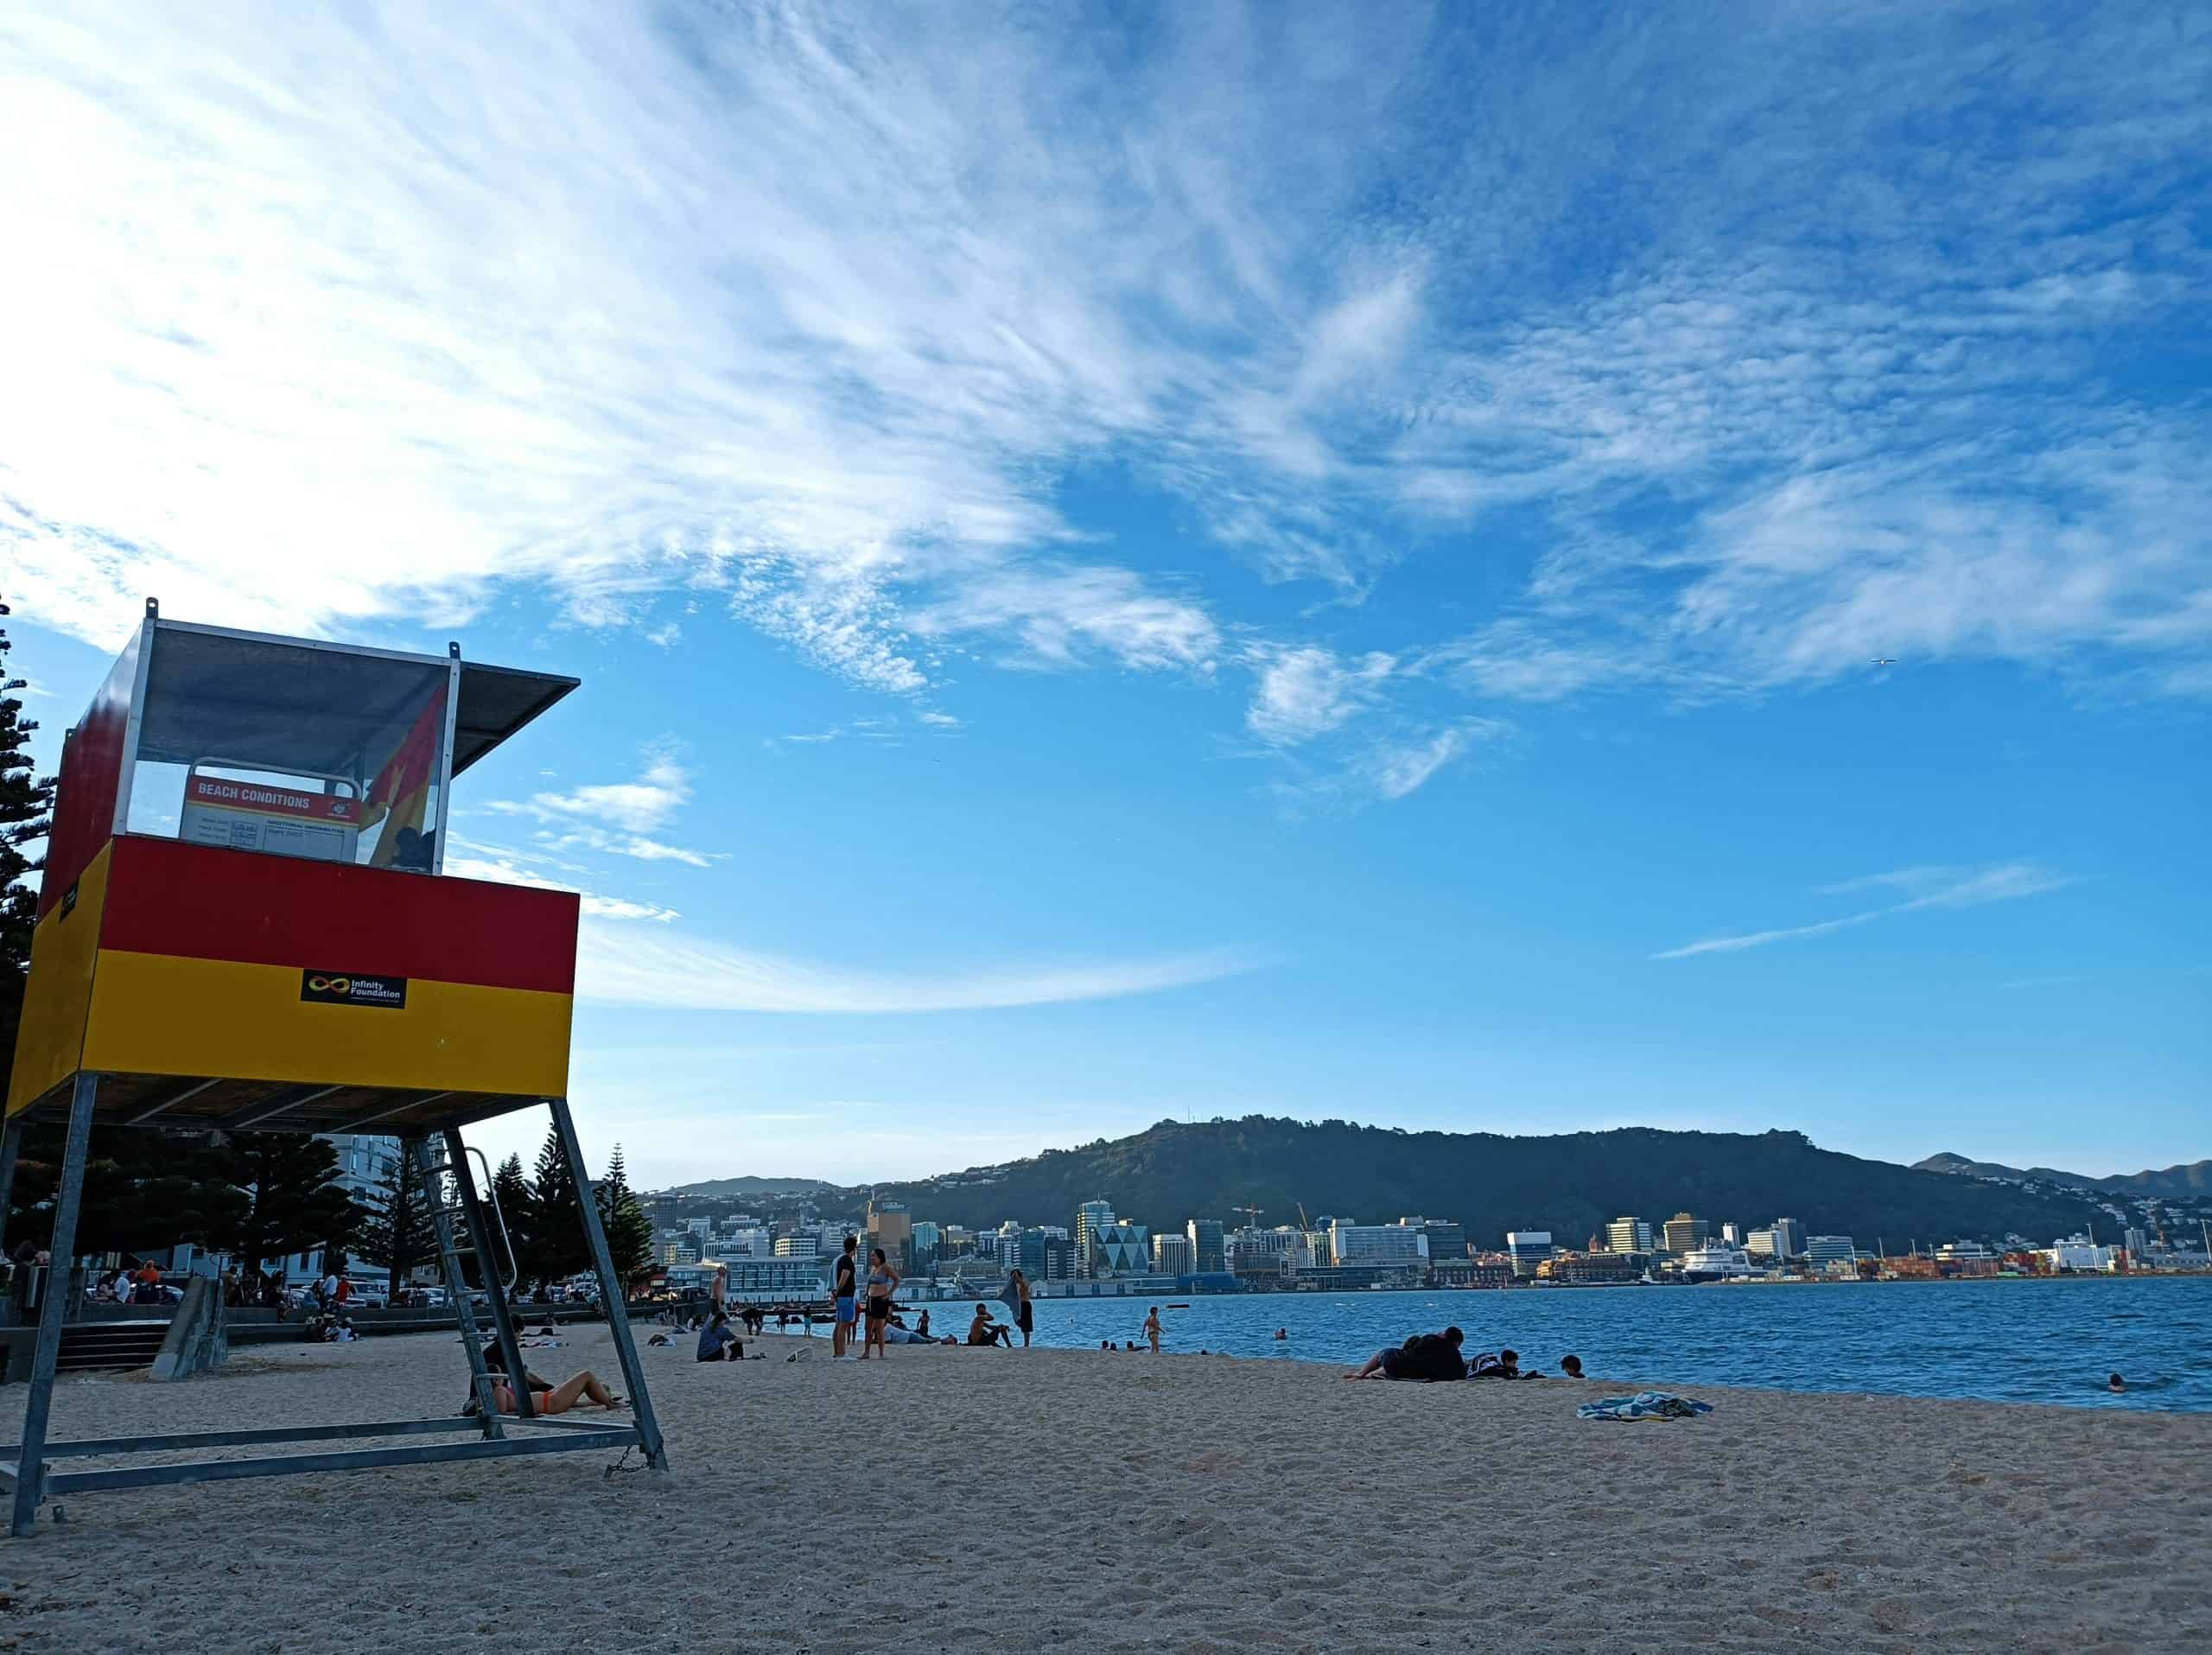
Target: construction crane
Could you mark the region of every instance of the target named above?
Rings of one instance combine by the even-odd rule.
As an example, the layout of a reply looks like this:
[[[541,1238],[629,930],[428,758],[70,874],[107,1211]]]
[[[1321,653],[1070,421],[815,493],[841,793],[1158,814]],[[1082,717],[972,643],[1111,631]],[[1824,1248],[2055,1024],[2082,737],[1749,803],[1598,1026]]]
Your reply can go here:
[[[1310,1232],[1313,1226],[1301,1202],[1296,1204],[1300,1223],[1301,1232]]]
[[[1243,1213],[1248,1215],[1247,1228],[1256,1228],[1256,1218],[1266,1210],[1254,1206],[1231,1206],[1231,1212]]]

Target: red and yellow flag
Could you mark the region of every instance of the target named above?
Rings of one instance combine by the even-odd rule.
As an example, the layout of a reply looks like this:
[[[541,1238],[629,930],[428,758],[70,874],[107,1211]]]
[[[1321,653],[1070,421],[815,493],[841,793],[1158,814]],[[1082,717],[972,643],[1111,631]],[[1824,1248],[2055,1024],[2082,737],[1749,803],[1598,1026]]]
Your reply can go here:
[[[363,814],[364,828],[384,823],[371,864],[389,867],[399,853],[399,833],[404,829],[421,830],[425,818],[428,791],[438,778],[438,748],[443,732],[447,689],[442,684],[371,783]]]

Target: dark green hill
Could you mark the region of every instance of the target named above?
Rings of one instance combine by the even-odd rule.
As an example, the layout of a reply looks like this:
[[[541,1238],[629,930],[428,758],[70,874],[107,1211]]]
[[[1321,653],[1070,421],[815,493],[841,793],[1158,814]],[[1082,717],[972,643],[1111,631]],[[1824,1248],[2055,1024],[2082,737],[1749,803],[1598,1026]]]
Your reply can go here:
[[[2212,1193],[2212,1159],[2133,1174],[2100,1176],[2078,1174],[2045,1167],[2016,1168],[2002,1163],[1978,1162],[1948,1152],[1930,1156],[1915,1164],[1916,1169],[1975,1177],[2086,1187],[2126,1197],[2154,1197],[2185,1202],[2201,1200]]]
[[[1478,1245],[1499,1246],[1510,1229],[1549,1229],[1561,1244],[1578,1245],[1615,1215],[1662,1219],[1680,1210],[1752,1228],[1783,1215],[1801,1219],[1808,1233],[1849,1233],[1862,1248],[1959,1238],[1998,1240],[2014,1232],[2043,1243],[2080,1229],[2094,1214],[2085,1201],[1820,1150],[1797,1131],[1743,1135],[1636,1129],[1544,1136],[1430,1133],[1257,1117],[1194,1124],[1164,1123],[1134,1136],[908,1184],[876,1187],[878,1195],[906,1200],[917,1219],[992,1227],[1006,1219],[1070,1225],[1078,1202],[1106,1198],[1126,1220],[1179,1230],[1191,1216],[1231,1219],[1231,1208],[1258,1205],[1267,1226],[1326,1214],[1376,1223],[1411,1214],[1459,1220]]]

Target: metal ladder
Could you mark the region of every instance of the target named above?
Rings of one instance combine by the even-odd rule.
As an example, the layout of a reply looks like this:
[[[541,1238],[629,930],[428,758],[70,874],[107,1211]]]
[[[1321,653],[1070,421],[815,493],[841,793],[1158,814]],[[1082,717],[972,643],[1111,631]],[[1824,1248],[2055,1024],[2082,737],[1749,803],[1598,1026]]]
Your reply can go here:
[[[493,1393],[493,1383],[463,1271],[455,1225],[465,1225],[467,1250],[476,1258],[517,1416],[527,1421],[535,1412],[508,1298],[519,1279],[518,1264],[483,1152],[462,1143],[457,1128],[442,1133],[446,1154],[440,1158],[426,1136],[407,1140],[435,1231],[448,1289],[468,1358],[482,1432],[486,1438],[503,1439],[505,1434]],[[494,1270],[486,1239],[491,1232],[485,1220],[485,1206],[466,1162],[471,1154],[486,1170],[486,1187],[508,1265],[504,1279]]]

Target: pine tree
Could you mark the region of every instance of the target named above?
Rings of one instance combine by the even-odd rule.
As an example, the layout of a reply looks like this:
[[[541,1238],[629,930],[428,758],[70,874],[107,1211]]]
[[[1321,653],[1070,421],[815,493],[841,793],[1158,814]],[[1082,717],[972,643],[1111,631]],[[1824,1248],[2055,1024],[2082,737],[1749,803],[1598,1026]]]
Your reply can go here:
[[[537,1161],[531,1194],[533,1224],[524,1274],[540,1289],[553,1281],[571,1276],[589,1266],[589,1254],[582,1227],[578,1192],[556,1129],[550,1127]]]
[[[0,1075],[11,1069],[36,913],[37,894],[22,883],[25,875],[43,869],[43,856],[33,860],[21,848],[48,836],[54,785],[53,777],[36,777],[28,747],[37,722],[22,718],[22,703],[14,692],[26,686],[21,678],[0,678]],[[6,672],[10,645],[4,628],[0,628],[0,675]],[[6,604],[0,603],[0,617],[10,613]]]
[[[372,1200],[365,1206],[365,1213],[355,1240],[356,1252],[366,1263],[385,1268],[389,1273],[389,1291],[396,1297],[413,1267],[437,1258],[437,1244],[431,1215],[411,1156],[404,1151],[392,1160]]]
[[[652,1230],[651,1221],[627,1181],[625,1157],[619,1142],[613,1148],[604,1179],[594,1188],[617,1281],[626,1299],[638,1282],[651,1272]]]
[[[251,1192],[245,1213],[230,1234],[212,1240],[248,1272],[267,1261],[321,1248],[340,1248],[351,1243],[364,1212],[340,1181],[337,1150],[325,1139],[296,1134],[238,1133],[229,1139],[235,1181]]]

